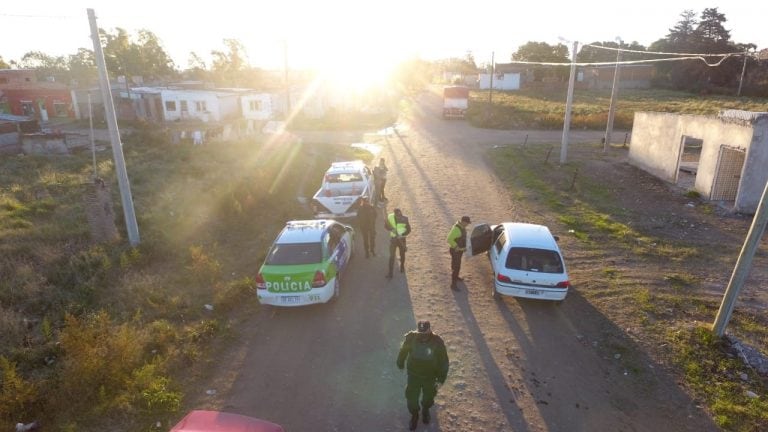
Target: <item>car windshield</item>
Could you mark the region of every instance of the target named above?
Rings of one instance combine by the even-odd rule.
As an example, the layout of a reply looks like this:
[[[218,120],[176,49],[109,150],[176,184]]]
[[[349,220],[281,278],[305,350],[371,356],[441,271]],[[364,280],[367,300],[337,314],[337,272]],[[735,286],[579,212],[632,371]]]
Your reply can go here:
[[[325,178],[328,183],[340,183],[355,182],[359,182],[363,180],[362,176],[356,172],[350,173],[340,173],[326,174]]]
[[[531,248],[511,247],[506,262],[506,268],[517,270],[532,271],[546,273],[563,273],[563,266],[560,256],[556,251],[543,249]]]
[[[321,243],[303,243],[275,244],[270,251],[267,256],[265,264],[272,265],[297,265],[317,263],[322,262],[322,250]]]

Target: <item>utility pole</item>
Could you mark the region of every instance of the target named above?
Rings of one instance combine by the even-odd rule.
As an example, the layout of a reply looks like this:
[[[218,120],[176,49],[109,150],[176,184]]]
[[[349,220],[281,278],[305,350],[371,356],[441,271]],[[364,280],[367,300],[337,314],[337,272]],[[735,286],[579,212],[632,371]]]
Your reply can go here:
[[[740,77],[738,90],[737,92],[737,96],[740,96],[741,94],[742,89],[743,81],[745,74],[746,67],[748,54],[748,49],[745,49],[743,65]]]
[[[749,274],[753,258],[762,238],[768,219],[768,183],[767,183],[745,242],[738,258],[719,310],[713,325],[713,331],[718,337],[722,337],[725,333],[725,329],[731,317],[736,300],[741,289]]]
[[[493,80],[495,72],[495,65],[494,60],[495,52],[492,52],[492,55],[490,69],[490,77],[489,98],[489,110],[492,106],[492,100],[493,84]]]
[[[103,102],[105,107],[105,114],[110,134],[111,143],[124,214],[128,238],[131,246],[137,246],[140,242],[139,233],[132,198],[129,181],[127,174],[113,100],[106,68],[94,10],[89,8],[87,10],[96,60]]]
[[[287,39],[284,42],[284,74],[285,80],[286,102],[286,120],[289,118],[291,110],[290,89],[289,78],[288,55],[288,50]]]
[[[616,38],[619,42],[619,50],[618,48],[614,74],[608,118],[607,127],[604,139],[604,145],[603,152],[605,153],[610,145],[616,107],[616,101],[618,90],[618,86],[620,78],[620,68],[622,41],[620,38]]]
[[[569,84],[567,95],[566,108],[563,131],[561,146],[560,163],[561,165],[566,163],[569,134],[574,86],[575,81],[576,61],[578,43],[577,41],[573,43],[572,59],[570,71]]]

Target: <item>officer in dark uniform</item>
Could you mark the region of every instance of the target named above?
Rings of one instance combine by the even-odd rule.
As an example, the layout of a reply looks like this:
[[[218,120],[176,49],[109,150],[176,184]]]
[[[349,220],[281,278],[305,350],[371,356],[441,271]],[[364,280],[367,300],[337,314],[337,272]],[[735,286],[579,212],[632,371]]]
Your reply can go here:
[[[366,197],[361,197],[357,213],[357,223],[362,235],[365,252],[365,256],[367,259],[371,255],[376,256],[375,249],[375,230],[376,210],[368,201]]]
[[[427,425],[431,419],[429,409],[434,403],[434,399],[437,393],[438,383],[443,384],[446,379],[449,367],[449,361],[445,344],[441,337],[431,332],[430,321],[418,321],[418,330],[407,333],[401,346],[397,360],[398,369],[404,369],[407,359],[407,385],[405,391],[408,409],[411,414],[410,425],[410,430],[415,430],[417,426],[420,404],[422,411],[422,422]],[[421,395],[421,404],[418,403]]]
[[[466,227],[471,223],[469,216],[462,216],[460,220],[453,225],[447,237],[447,241],[449,245],[449,251],[451,258],[451,268],[452,272],[451,289],[455,291],[459,291],[457,282],[464,280],[459,276],[460,272],[462,255],[466,249],[467,243]]]

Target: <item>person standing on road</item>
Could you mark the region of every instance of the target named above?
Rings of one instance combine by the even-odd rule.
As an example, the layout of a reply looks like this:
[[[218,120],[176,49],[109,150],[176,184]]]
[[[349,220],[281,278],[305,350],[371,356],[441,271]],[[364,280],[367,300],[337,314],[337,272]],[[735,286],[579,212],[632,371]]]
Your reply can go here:
[[[376,256],[375,249],[375,231],[376,209],[368,202],[367,198],[362,197],[358,208],[356,222],[362,234],[365,252],[365,256],[367,259],[371,255]]]
[[[419,321],[417,325],[417,331],[411,331],[406,334],[400,348],[396,363],[400,370],[405,369],[407,359],[407,385],[405,391],[408,411],[411,415],[409,426],[411,431],[415,430],[418,423],[420,405],[423,424],[428,424],[431,418],[429,410],[433,404],[438,388],[438,384],[442,385],[446,380],[449,367],[449,361],[445,344],[441,337],[433,333],[429,321]]]
[[[466,249],[467,241],[466,227],[471,223],[469,216],[462,216],[461,219],[454,224],[448,234],[447,239],[449,247],[449,251],[451,258],[451,265],[452,277],[450,286],[453,291],[460,291],[457,282],[464,280],[459,276],[460,272],[462,255]]]
[[[374,178],[374,183],[376,191],[376,202],[383,202],[387,200],[387,199],[384,193],[384,190],[387,179],[388,168],[386,166],[384,158],[381,158],[378,165],[374,168],[373,172]]]
[[[389,262],[387,278],[392,278],[395,258],[395,253],[399,248],[400,262],[400,272],[404,273],[405,255],[407,249],[406,242],[406,237],[411,231],[411,227],[408,218],[404,216],[399,208],[395,208],[393,212],[389,214],[385,222],[385,228],[389,231],[390,237],[389,258]]]

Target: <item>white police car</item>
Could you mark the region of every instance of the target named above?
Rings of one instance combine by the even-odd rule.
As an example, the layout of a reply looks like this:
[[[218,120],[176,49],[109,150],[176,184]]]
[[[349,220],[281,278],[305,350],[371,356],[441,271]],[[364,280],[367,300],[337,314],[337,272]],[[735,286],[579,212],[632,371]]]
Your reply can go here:
[[[353,228],[333,220],[309,220],[289,221],[280,233],[268,252],[267,256],[256,277],[257,296],[261,304],[277,306],[299,306],[317,303],[325,303],[339,296],[341,278],[353,254],[354,236]]]
[[[559,301],[565,300],[570,284],[564,260],[556,239],[546,226],[524,223],[507,223],[495,225],[482,224],[475,227],[470,236],[470,255],[477,255],[484,252],[488,253],[494,275],[493,296],[497,297],[501,294],[510,296]]]

